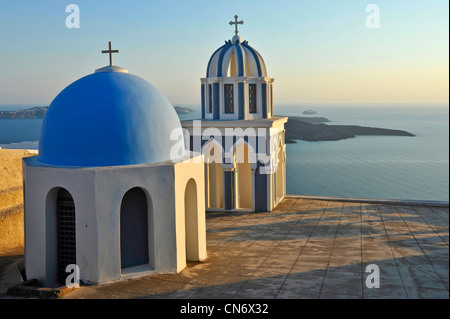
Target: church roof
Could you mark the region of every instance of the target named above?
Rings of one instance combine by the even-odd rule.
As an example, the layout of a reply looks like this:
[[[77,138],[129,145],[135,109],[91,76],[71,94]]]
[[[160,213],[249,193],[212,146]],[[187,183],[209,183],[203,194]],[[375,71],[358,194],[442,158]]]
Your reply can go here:
[[[226,41],[225,44],[215,51],[208,62],[207,72],[206,77],[213,77],[244,76],[251,77],[266,77],[267,73],[264,61],[261,55],[253,48],[248,43],[248,41],[242,41],[239,36],[234,36],[232,40]]]
[[[39,145],[39,161],[48,164],[68,166],[110,166],[151,163],[169,160],[172,146],[179,142],[170,140],[170,133],[175,129],[181,130],[180,121],[171,103],[151,84],[145,80],[135,75],[129,74],[127,70],[110,65],[80,79],[66,87],[51,103],[43,121]]]
[[[229,24],[235,26],[235,34],[230,41],[225,41],[225,44],[216,50],[211,57],[208,63],[206,77],[267,77],[267,73],[264,61],[261,55],[253,48],[248,43],[248,41],[243,41],[239,34],[238,26],[244,24],[244,21],[238,21],[238,15],[234,16],[235,21],[230,21]]]

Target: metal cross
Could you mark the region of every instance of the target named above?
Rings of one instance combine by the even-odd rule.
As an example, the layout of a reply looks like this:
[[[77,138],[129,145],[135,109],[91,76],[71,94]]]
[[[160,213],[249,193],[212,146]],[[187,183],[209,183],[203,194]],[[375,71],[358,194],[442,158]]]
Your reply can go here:
[[[238,29],[238,24],[244,25],[244,21],[238,21],[238,15],[235,15],[234,18],[235,18],[235,22],[230,21],[229,24],[231,25],[235,25],[235,33],[237,36],[239,32]]]
[[[119,50],[112,50],[112,45],[110,40],[109,42],[109,50],[102,50],[102,53],[109,53],[109,58],[110,64],[112,67],[112,53],[119,53]]]

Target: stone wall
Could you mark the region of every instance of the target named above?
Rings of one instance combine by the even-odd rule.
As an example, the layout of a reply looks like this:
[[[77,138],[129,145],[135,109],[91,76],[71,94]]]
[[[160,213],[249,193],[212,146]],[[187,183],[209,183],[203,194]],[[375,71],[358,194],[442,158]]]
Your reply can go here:
[[[22,175],[22,158],[36,155],[36,151],[20,150],[0,149],[0,250],[4,250],[23,247],[24,243],[23,198]]]

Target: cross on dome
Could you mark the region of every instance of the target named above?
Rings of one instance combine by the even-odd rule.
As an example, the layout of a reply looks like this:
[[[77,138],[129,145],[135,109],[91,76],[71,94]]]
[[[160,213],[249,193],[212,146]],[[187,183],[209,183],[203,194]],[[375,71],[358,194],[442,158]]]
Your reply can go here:
[[[238,15],[236,15],[234,16],[235,20],[234,22],[230,21],[229,24],[231,25],[235,25],[235,35],[238,35],[239,32],[238,27],[239,24],[243,25],[244,23],[244,21],[238,21]]]
[[[119,53],[119,50],[112,50],[112,45],[110,40],[109,42],[109,50],[102,50],[102,53],[109,53],[109,56],[110,66],[112,66],[112,53]]]

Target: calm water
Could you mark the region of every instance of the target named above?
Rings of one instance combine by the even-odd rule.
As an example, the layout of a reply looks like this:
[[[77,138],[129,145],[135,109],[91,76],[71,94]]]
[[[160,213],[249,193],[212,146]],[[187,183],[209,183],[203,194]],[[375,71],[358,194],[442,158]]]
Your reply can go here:
[[[300,141],[296,144],[287,144],[287,194],[376,198],[438,200],[449,201],[449,116],[448,107],[426,106],[402,107],[385,105],[381,106],[307,105],[283,105],[275,108],[277,114],[292,116],[306,116],[301,114],[305,109],[313,109],[318,112],[317,116],[327,117],[331,124],[348,124],[407,130],[417,137],[371,136],[360,136],[347,140],[327,142],[308,142]],[[33,119],[25,120],[0,120],[0,148],[26,148],[37,149],[40,129],[43,120]],[[187,107],[196,108],[196,112],[179,116],[183,119],[200,118],[200,113],[196,106],[186,105]]]
[[[300,141],[296,144],[287,144],[287,192],[293,194],[396,199],[449,200],[449,119],[448,108],[425,107],[403,108],[382,107],[362,108],[346,107],[334,108],[317,106],[313,108],[318,112],[317,116],[328,117],[332,124],[350,124],[406,130],[416,135],[416,137],[374,136],[358,136],[353,139],[329,142],[308,142]],[[288,115],[289,109],[280,107],[277,112]],[[296,115],[295,111],[289,115]]]

